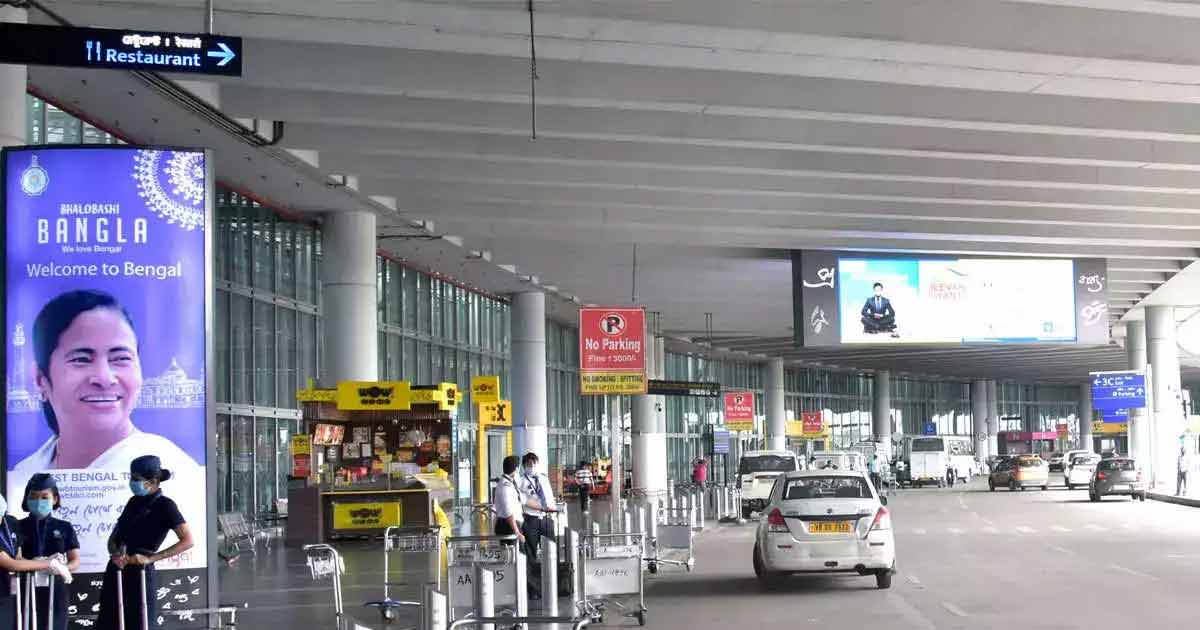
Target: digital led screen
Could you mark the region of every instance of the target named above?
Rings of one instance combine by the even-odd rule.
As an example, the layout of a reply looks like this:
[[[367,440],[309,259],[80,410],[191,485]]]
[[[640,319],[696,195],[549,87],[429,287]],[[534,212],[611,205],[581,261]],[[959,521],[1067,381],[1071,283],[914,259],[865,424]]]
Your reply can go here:
[[[793,255],[796,340],[806,346],[850,344],[1061,343],[1106,343],[1108,338],[1106,268],[1104,260],[891,256],[805,251]]]

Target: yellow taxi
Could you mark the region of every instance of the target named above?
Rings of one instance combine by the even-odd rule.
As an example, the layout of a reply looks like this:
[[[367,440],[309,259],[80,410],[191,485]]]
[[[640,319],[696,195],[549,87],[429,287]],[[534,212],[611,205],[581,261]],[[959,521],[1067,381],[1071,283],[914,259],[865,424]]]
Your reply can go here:
[[[1010,491],[1023,490],[1027,487],[1039,487],[1043,490],[1048,489],[1049,467],[1047,462],[1037,455],[1019,455],[999,462],[989,476],[988,486],[991,491],[995,491],[997,487],[1007,487]]]

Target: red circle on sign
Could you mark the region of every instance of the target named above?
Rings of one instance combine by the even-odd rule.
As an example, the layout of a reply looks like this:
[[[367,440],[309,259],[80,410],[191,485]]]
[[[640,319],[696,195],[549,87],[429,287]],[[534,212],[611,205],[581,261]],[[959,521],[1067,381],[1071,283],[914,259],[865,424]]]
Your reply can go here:
[[[615,312],[611,312],[606,314],[600,319],[599,324],[602,333],[608,336],[617,336],[622,334],[625,330],[627,326],[627,322],[621,314]]]

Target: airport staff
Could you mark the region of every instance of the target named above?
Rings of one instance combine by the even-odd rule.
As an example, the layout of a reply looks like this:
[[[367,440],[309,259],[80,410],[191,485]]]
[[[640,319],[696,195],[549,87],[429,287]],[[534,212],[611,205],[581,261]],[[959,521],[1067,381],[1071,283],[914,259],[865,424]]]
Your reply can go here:
[[[16,614],[19,603],[16,590],[17,572],[43,571],[49,569],[59,574],[69,576],[64,564],[58,560],[30,560],[22,558],[21,549],[23,541],[20,535],[20,526],[16,518],[7,514],[8,507],[4,497],[0,495],[0,585],[5,585],[0,591],[0,628],[16,628]],[[28,582],[21,581],[22,586]]]
[[[143,595],[139,571],[145,571],[145,598],[148,620],[154,620],[157,615],[154,563],[184,553],[193,546],[192,535],[175,502],[161,492],[160,484],[172,478],[171,471],[162,467],[158,456],[144,455],[133,460],[130,465],[130,488],[133,495],[126,504],[108,540],[110,558],[102,583],[98,629],[103,630],[118,630],[116,581],[119,574],[123,582],[124,606],[124,626],[125,630],[141,628]],[[177,541],[165,550],[157,551],[171,531],[175,533]]]
[[[516,535],[519,543],[524,545],[525,539],[521,526],[523,521],[522,501],[516,480],[516,476],[519,465],[519,458],[511,455],[504,458],[502,463],[503,473],[498,482],[493,502],[493,508],[496,518],[494,525],[494,533],[498,536]]]
[[[553,491],[548,478],[535,470],[539,460],[535,453],[529,452],[522,459],[521,475],[518,481],[518,490],[524,500],[523,506],[523,532],[526,538],[529,557],[536,562],[541,537],[546,536],[556,540],[553,524],[548,515],[556,513]]]
[[[36,559],[46,559],[56,557],[65,562],[68,571],[73,572],[78,569],[80,562],[79,544],[74,527],[70,522],[52,517],[52,512],[60,507],[61,501],[55,479],[52,475],[43,472],[33,475],[28,482],[21,506],[30,515],[20,521],[21,557]],[[64,580],[56,576],[39,576],[36,580],[36,614],[40,624],[45,624],[48,617],[48,597],[50,588],[54,588],[53,599],[54,604],[52,630],[66,630],[69,600],[66,585],[70,580],[69,573]]]

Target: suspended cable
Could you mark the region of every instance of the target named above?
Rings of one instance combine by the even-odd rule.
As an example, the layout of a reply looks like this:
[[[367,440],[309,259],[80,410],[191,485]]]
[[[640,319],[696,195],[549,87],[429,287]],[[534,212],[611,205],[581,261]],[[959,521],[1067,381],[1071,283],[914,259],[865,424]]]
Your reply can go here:
[[[530,60],[531,62],[530,71],[531,139],[537,139],[536,116],[536,81],[538,81],[535,36],[534,0],[528,0],[528,8],[530,31]]]

